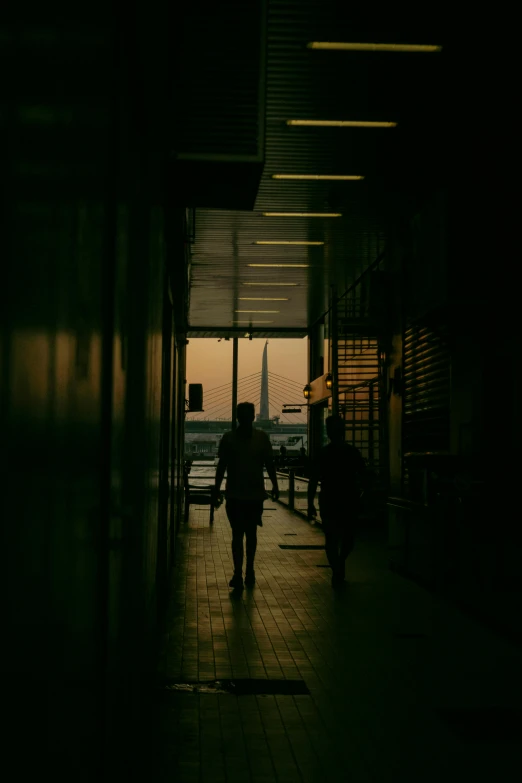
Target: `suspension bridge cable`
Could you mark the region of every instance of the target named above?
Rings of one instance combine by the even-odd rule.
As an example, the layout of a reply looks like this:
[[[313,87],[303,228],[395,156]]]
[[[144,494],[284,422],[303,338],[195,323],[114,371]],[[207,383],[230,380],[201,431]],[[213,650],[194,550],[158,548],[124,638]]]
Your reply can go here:
[[[231,411],[232,401],[231,397],[225,400],[221,400],[210,407],[206,407],[204,411],[198,412],[198,418],[194,420],[201,420],[202,414],[207,419],[213,415],[218,411],[224,410],[228,407]],[[251,389],[248,393],[248,397],[255,393],[255,390]]]
[[[291,381],[277,374],[269,372],[268,377],[269,384],[276,384],[281,388],[286,388],[288,392],[291,390],[295,393],[297,390],[302,391],[301,385],[294,381]],[[216,387],[205,392],[205,399],[213,392],[219,392],[216,394],[212,394],[210,398],[211,403],[225,397],[227,394],[231,393],[232,383],[229,383]],[[250,380],[251,381],[256,378],[261,380],[262,372],[260,371],[244,377],[238,380],[238,391],[241,391],[240,387]]]
[[[217,390],[226,386],[232,385],[231,381],[227,383],[217,387],[213,387],[213,388],[208,390],[207,393]],[[254,373],[248,376],[243,376],[243,378],[239,379],[238,378],[238,383],[241,381],[253,376],[254,375],[259,375],[261,371],[256,372],[258,373]]]
[[[296,382],[274,373],[268,372],[269,389],[271,383],[282,389],[286,387],[287,393],[291,391],[295,393],[298,389],[302,391],[301,385]],[[231,396],[232,383],[230,382],[209,390],[205,392],[205,399],[210,398],[209,403],[211,407],[220,400],[226,398],[229,393]],[[253,373],[238,380],[238,392],[245,393],[247,386],[249,390],[253,387],[249,384],[255,379],[261,380],[262,372],[258,371],[257,373]],[[210,395],[213,391],[218,393]]]
[[[232,397],[231,394],[225,397],[218,400],[213,400],[205,409],[202,413],[208,414],[217,409],[221,409],[227,405],[231,405],[232,401]],[[241,394],[253,394],[258,384],[253,384],[242,389]]]
[[[302,393],[302,389],[297,389],[282,382],[278,380],[274,380],[273,378],[269,378],[269,384],[271,384],[275,387],[285,391],[287,394],[296,395],[296,394],[301,395]]]
[[[286,384],[282,384],[280,381],[276,381],[269,377],[269,386],[270,384],[277,388],[283,390],[287,393],[294,395],[298,394],[302,394],[302,389],[298,391],[293,387],[287,386]]]
[[[283,394],[279,391],[272,390],[271,399],[275,399],[277,393],[279,396],[277,397],[278,401],[278,405],[280,403],[283,408],[287,407],[292,408],[301,408],[305,407],[305,403],[295,403],[291,402],[291,396],[290,398],[285,394]],[[302,413],[301,409],[298,413]]]
[[[276,394],[273,395],[273,396],[281,407],[283,408],[283,403],[281,402],[281,398]],[[281,415],[288,416],[298,416],[303,414],[288,414],[284,412],[284,409],[281,414]]]
[[[302,389],[304,385],[300,383],[291,379],[286,378],[285,376],[281,376],[278,374],[269,371],[269,375],[273,375],[279,378],[297,386]]]
[[[290,390],[285,387],[281,387],[275,384],[271,384],[273,385],[269,385],[269,390],[272,389],[278,391],[279,393],[289,397],[289,399],[295,398],[297,395],[295,390]],[[304,405],[306,403],[295,403],[300,405]],[[302,389],[300,394],[302,395]],[[287,404],[290,402],[287,400]]]
[[[211,396],[209,401],[208,401],[210,405],[222,399],[225,399],[232,396],[232,389],[230,384],[230,388],[222,391],[218,394]],[[240,387],[238,383],[238,391],[245,389],[246,387],[250,388],[258,383],[256,379],[252,379],[244,384]]]
[[[227,396],[231,397],[232,391],[232,384],[229,384],[227,389],[224,389],[218,393],[210,396],[210,401],[211,403],[217,400],[226,398]],[[259,381],[253,377],[250,381],[246,381],[241,384],[241,386],[238,382],[238,392],[253,383],[257,383]],[[207,395],[204,396],[207,398]]]
[[[297,388],[302,388],[301,384],[295,381],[293,381],[270,371],[268,373],[269,377],[272,377],[273,379],[290,386],[294,386]]]
[[[284,413],[284,406],[289,404],[287,403],[283,403],[283,398],[280,393],[278,393],[274,392],[272,395],[272,399],[275,400],[278,405],[283,409],[281,413]],[[298,413],[291,414],[297,416],[303,415],[301,411]],[[289,415],[287,414],[285,413],[285,415]]]
[[[227,404],[227,406],[224,406],[219,409],[218,410],[215,415],[216,417],[220,414],[218,413],[224,412],[228,409],[229,413],[230,412],[230,408]],[[259,398],[258,400],[253,400],[253,403],[256,404],[259,402]]]
[[[231,402],[231,396],[226,401],[222,398],[212,401],[211,405],[205,409],[205,419],[211,416],[224,411]],[[269,395],[275,402],[277,406],[283,407],[288,403],[283,403],[283,396],[289,392],[283,387],[269,385]],[[251,380],[248,384],[244,385],[241,393],[250,395],[256,390],[255,383]],[[282,412],[282,415],[289,416],[289,415],[298,416],[303,414],[287,414]],[[259,391],[255,396],[257,401],[259,397]],[[274,402],[271,406],[274,407]],[[201,420],[200,418],[195,420]]]

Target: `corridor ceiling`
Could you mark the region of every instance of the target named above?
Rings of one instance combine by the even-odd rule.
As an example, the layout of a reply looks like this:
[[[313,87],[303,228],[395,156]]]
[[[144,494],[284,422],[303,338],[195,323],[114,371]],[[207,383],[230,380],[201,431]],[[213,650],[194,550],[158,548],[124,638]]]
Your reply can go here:
[[[265,164],[253,212],[196,208],[194,216],[194,234],[191,251],[189,335],[235,334],[238,330],[272,336],[301,335],[327,311],[332,284],[341,295],[384,249],[391,229],[414,209],[416,198],[443,178],[444,156],[440,136],[445,114],[443,73],[447,63],[447,51],[440,24],[432,17],[428,23],[401,19],[395,7],[387,20],[362,11],[357,19],[351,4],[325,0],[268,0]],[[311,48],[310,42],[433,45],[437,51],[338,50]],[[288,120],[356,121],[394,123],[387,127],[340,127],[289,125]],[[362,177],[354,180],[275,180],[277,174],[325,175]],[[337,217],[265,216],[266,212],[291,213],[332,213]],[[308,242],[308,245],[270,245],[257,242]],[[255,264],[282,265],[270,267]]]

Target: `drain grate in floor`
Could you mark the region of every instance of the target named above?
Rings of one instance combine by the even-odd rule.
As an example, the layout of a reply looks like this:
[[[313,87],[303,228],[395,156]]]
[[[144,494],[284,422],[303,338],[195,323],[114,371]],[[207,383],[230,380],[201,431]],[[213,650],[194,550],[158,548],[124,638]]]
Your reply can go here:
[[[330,568],[332,567],[328,564],[317,564],[317,567],[322,568]]]
[[[463,709],[445,709],[437,710],[438,716],[458,735],[461,740],[472,742],[519,743],[522,738],[522,709],[494,707],[485,708]]]
[[[324,545],[289,545],[279,544],[279,548],[287,550],[324,550]]]
[[[240,696],[247,695],[309,695],[309,691],[304,681],[300,680],[246,679],[234,679],[232,680],[218,680],[206,682],[171,682],[163,685],[162,690],[165,693],[223,694]]]
[[[294,533],[286,533],[283,535],[288,536],[295,536],[298,534]]]

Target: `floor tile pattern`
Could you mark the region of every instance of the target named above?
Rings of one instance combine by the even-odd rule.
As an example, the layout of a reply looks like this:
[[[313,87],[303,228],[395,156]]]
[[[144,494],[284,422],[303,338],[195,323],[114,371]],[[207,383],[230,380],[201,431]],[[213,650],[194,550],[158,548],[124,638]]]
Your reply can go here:
[[[322,546],[322,529],[270,501],[259,530],[255,588],[237,592],[227,586],[232,573],[229,526],[223,506],[217,512],[213,527],[208,524],[208,509],[194,507],[180,534],[169,609],[158,670],[159,694],[163,682],[197,682],[236,678],[304,680],[311,695],[236,695],[172,692],[157,700],[152,718],[156,733],[157,781],[265,783],[272,781],[393,781],[425,783],[444,781],[512,781],[522,779],[521,747],[514,731],[505,742],[498,732],[465,733],[443,717],[450,711],[471,715],[489,707],[519,714],[522,703],[522,651],[422,588],[389,571],[385,535],[363,528],[348,563],[346,586],[334,591],[324,549],[283,550],[280,545]]]

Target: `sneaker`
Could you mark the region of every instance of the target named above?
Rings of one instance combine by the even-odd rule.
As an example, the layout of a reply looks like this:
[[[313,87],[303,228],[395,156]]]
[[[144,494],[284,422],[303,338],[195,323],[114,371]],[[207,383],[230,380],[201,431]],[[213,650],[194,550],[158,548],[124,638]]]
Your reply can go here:
[[[248,571],[247,570],[245,577],[245,585],[249,587],[251,587],[255,585],[255,573],[253,569]]]
[[[243,587],[243,579],[241,575],[234,575],[230,581],[229,586],[233,588],[242,589]]]

